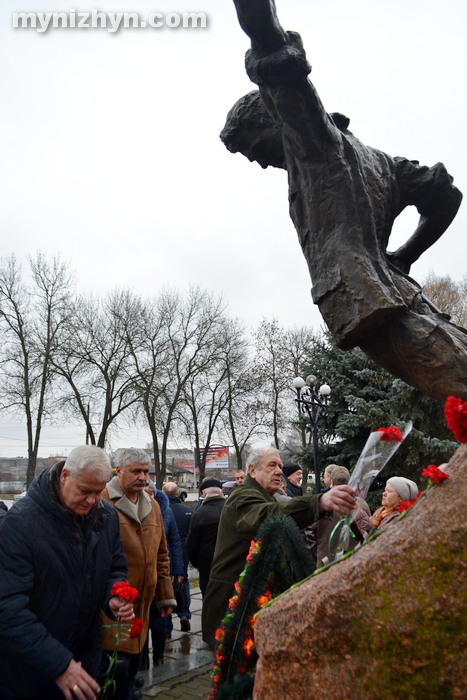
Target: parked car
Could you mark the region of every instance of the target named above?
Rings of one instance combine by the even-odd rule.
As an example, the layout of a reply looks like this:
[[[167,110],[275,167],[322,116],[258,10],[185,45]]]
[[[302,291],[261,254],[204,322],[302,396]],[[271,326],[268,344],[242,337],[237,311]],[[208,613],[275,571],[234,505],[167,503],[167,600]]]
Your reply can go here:
[[[232,481],[228,481],[224,482],[222,487],[224,495],[228,496],[236,485],[236,481]]]
[[[186,489],[182,487],[179,487],[179,497],[182,502],[184,502],[186,499],[188,495],[188,493]]]

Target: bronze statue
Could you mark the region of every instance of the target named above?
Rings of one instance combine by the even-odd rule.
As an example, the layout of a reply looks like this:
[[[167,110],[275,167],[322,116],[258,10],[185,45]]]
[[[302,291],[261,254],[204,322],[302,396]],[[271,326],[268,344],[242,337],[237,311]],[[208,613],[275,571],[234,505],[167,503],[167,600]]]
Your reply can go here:
[[[348,130],[349,119],[340,113],[328,114],[307,74],[311,71],[299,34],[283,30],[277,18],[274,0],[234,0],[240,25],[251,39],[251,48],[246,55],[246,69],[250,78],[259,88],[240,99],[229,112],[221,138],[230,152],[240,152],[265,168],[269,165],[286,169],[288,173],[290,212],[310,271],[313,301],[317,304],[330,331],[342,349],[349,349],[357,345],[377,362],[405,381],[440,401],[450,394],[467,399],[467,331],[455,325],[423,296],[420,285],[408,275],[411,264],[441,236],[453,220],[463,197],[441,162],[429,168],[403,158],[391,156],[363,144]],[[386,251],[394,219],[409,205],[415,205],[421,215],[418,227],[408,241],[393,254]]]

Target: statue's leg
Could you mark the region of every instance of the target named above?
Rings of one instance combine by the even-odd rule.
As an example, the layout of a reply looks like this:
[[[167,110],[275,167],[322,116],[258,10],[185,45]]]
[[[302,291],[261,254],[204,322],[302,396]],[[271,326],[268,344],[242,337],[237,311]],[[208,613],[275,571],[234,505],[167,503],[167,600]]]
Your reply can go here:
[[[467,400],[467,331],[449,322],[441,315],[430,313],[422,314],[409,310],[403,317],[390,323],[385,327],[359,344],[362,350],[376,362],[404,381],[420,390],[433,398],[444,402],[447,396],[452,395]]]

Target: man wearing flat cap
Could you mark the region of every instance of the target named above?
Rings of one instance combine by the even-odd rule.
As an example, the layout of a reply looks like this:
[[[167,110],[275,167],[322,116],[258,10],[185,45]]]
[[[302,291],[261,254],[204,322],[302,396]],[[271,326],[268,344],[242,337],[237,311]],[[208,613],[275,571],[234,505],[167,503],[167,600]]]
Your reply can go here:
[[[201,492],[204,499],[200,508],[192,515],[189,532],[185,544],[189,559],[193,566],[198,569],[200,576],[200,587],[203,598],[207,586],[216,544],[218,530],[221,512],[225,502],[221,481],[213,478],[206,478],[201,485]]]
[[[304,494],[301,486],[303,474],[301,466],[295,463],[286,463],[283,467],[283,475],[285,480],[287,496],[292,497],[301,496]]]

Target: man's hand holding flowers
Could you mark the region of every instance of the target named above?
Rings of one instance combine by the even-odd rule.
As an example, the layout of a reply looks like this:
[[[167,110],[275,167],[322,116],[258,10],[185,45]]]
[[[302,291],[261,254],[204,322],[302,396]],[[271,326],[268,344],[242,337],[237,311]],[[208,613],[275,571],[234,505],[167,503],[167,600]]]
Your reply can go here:
[[[138,596],[138,590],[130,585],[125,581],[114,584],[110,593],[114,596],[109,600],[109,607],[115,618],[120,618],[122,622],[129,622],[135,618],[133,607],[133,604]]]
[[[133,608],[133,604],[116,596],[115,596],[110,599],[109,603],[109,607],[112,614],[115,618],[120,618],[124,622],[131,622],[135,618],[135,614]]]
[[[357,504],[355,500],[355,489],[347,485],[338,485],[321,495],[319,499],[319,511],[329,511],[334,510],[341,514],[346,515],[352,510],[357,509]]]

